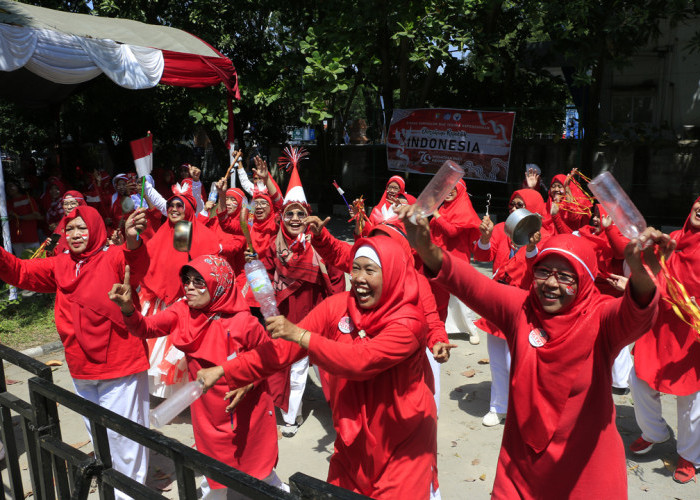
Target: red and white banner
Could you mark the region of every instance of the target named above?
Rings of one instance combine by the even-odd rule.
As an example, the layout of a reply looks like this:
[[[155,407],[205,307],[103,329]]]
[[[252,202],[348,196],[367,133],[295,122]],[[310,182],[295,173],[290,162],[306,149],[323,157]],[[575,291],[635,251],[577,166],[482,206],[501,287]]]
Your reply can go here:
[[[499,182],[507,182],[513,128],[515,116],[515,112],[494,112],[435,108],[437,109],[424,109],[394,110],[387,140],[387,161],[389,170],[427,174],[434,174],[446,160],[452,160],[465,168],[466,178]]]
[[[144,177],[152,172],[153,166],[153,139],[150,133],[147,137],[135,140],[130,142],[131,148],[136,170],[139,177]]]

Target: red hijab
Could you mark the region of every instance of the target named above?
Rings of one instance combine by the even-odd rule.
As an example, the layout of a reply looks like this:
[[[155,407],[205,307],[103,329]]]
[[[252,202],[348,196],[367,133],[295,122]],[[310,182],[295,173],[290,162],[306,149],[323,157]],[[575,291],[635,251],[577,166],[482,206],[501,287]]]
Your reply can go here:
[[[187,308],[187,313],[178,315],[177,345],[184,353],[197,351],[205,335],[224,334],[223,327],[217,319],[230,317],[240,312],[249,311],[248,305],[243,297],[236,289],[233,270],[226,260],[216,255],[200,255],[181,267],[179,275],[182,276],[189,269],[193,269],[205,280],[207,289],[211,298],[210,302],[202,309]],[[184,296],[184,291],[180,282],[180,294]]]
[[[369,216],[370,222],[375,225],[385,221],[387,218],[381,209],[387,210],[394,204],[387,199],[387,191],[385,190],[378,204],[374,208]],[[405,189],[405,180],[399,176],[392,176],[387,182],[386,187],[393,182],[397,183],[399,187],[399,191],[396,196],[403,195],[408,198]]]
[[[585,208],[589,208],[593,205],[587,195],[573,182],[566,184],[567,180],[567,176],[563,174],[559,174],[554,176],[550,184],[550,189],[552,184],[558,182],[568,189],[575,202],[575,207],[581,206],[575,210],[582,210]],[[576,230],[586,225],[591,217],[587,214],[573,212],[567,208],[572,206],[571,202],[566,201],[566,195],[564,199],[560,204],[560,216],[564,221],[572,230]],[[546,206],[546,213],[548,218],[550,218],[551,208],[553,201],[549,194]]]
[[[177,251],[173,246],[174,224],[168,219],[147,243],[148,252],[153,261],[144,278],[143,285],[163,300],[166,306],[171,304],[181,296],[182,286],[172,272],[173,268],[188,264],[188,253]],[[181,200],[185,207],[185,220],[192,222],[192,243],[190,254],[193,258],[201,255],[212,254],[218,254],[220,249],[219,239],[213,231],[197,220],[195,215],[196,203],[193,197],[188,194],[175,194],[167,202],[176,199]]]
[[[263,220],[259,220],[254,217],[252,227],[250,233],[253,246],[256,252],[266,251],[272,243],[273,239],[278,234],[278,225],[276,219],[276,212],[271,198],[266,192],[256,191],[253,196],[253,200],[260,199],[267,201],[270,207],[270,211],[267,217]]]
[[[561,414],[567,402],[573,384],[579,374],[581,362],[591,355],[599,327],[601,306],[612,298],[600,294],[594,284],[597,268],[596,256],[591,246],[581,238],[568,234],[551,237],[535,259],[535,266],[551,255],[556,255],[565,259],[575,271],[578,281],[578,288],[575,299],[566,309],[551,314],[544,311],[535,291],[536,283],[532,283],[525,307],[526,317],[533,327],[542,329],[549,338],[541,348],[528,350],[515,358],[513,363],[511,379],[515,385],[511,388],[511,393],[517,427],[524,441],[536,454],[547,448],[558,425]]]
[[[40,198],[40,202],[46,215],[46,219],[47,223],[58,222],[65,214],[62,206],[63,196],[67,189],[67,187],[65,183],[57,177],[53,176],[48,179],[45,191]],[[53,185],[57,186],[60,192],[60,196],[57,200],[53,201],[49,192],[49,190]]]
[[[59,222],[53,232],[61,236],[61,238],[54,249],[54,255],[58,255],[69,248],[65,239],[65,226],[67,217],[64,216]],[[73,197],[77,202],[79,206],[87,206],[83,194],[77,191],[72,190],[66,191],[61,200],[61,208],[67,196]]]
[[[685,222],[683,228],[679,231],[673,233],[672,236],[677,242],[677,246],[675,251],[668,261],[668,266],[672,275],[677,277],[682,283],[686,289],[689,295],[700,299],[700,229],[693,227],[690,222],[693,213],[690,213]],[[700,202],[700,196],[692,204]]]
[[[243,234],[240,222],[240,214],[244,202],[247,201],[245,195],[241,189],[237,188],[231,188],[226,191],[225,196],[234,198],[237,203],[237,207],[231,215],[227,212],[221,213],[218,218],[221,229],[226,233],[239,235]]]
[[[58,287],[71,304],[71,311],[76,339],[87,357],[93,362],[105,363],[110,336],[109,331],[114,327],[124,335],[128,335],[119,306],[108,299],[108,293],[114,283],[123,281],[123,267],[116,269],[109,253],[115,251],[122,251],[121,248],[107,246],[107,232],[102,218],[98,211],[88,206],[78,206],[65,218],[66,224],[78,217],[83,219],[88,229],[87,249],[78,255],[70,251],[58,257],[54,269],[54,275]]]

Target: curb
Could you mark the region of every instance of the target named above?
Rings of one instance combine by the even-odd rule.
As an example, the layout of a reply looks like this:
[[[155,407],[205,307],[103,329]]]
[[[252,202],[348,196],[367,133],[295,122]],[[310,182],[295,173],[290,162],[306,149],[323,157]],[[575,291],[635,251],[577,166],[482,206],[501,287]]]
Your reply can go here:
[[[35,358],[56,351],[63,349],[63,345],[61,341],[54,341],[40,346],[27,349],[20,353],[33,358]]]

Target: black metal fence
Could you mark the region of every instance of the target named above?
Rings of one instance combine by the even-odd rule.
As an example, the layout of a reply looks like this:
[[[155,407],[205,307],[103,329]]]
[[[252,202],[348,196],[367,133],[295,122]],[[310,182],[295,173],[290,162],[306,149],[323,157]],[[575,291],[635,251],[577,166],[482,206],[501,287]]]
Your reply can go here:
[[[88,497],[93,479],[97,479],[97,487],[101,499],[112,500],[116,489],[137,499],[163,499],[167,497],[113,469],[107,436],[108,428],[172,460],[174,464],[179,499],[197,499],[195,475],[202,474],[251,499],[334,499],[359,500],[365,497],[308,476],[299,472],[290,477],[291,493],[287,493],[228,466],[181,443],[133,422],[54,384],[50,367],[0,344],[0,359],[16,365],[36,376],[28,379],[29,403],[7,392],[4,363],[0,362],[0,423],[1,435],[6,451],[6,461],[10,485],[3,485],[6,494],[15,499],[24,499],[24,492],[17,445],[12,419],[13,412],[20,416],[21,438],[25,445],[34,497],[41,500],[58,498],[84,499]],[[62,441],[57,403],[89,420],[93,438],[94,457],[83,452]]]

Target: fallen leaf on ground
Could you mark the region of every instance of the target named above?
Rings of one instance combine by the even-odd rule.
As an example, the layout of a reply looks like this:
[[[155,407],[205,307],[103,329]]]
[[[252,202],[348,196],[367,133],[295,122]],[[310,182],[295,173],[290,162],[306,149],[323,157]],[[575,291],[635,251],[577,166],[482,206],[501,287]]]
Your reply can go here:
[[[5,381],[6,385],[13,385],[19,383],[21,383],[21,381],[11,379],[7,379],[7,377]]]
[[[457,442],[455,441],[451,441],[451,445],[452,447],[456,447],[457,446]]]
[[[62,366],[63,364],[63,362],[59,360],[50,360],[46,362],[47,367],[48,366]]]
[[[649,490],[650,489],[646,486],[642,486],[639,488],[643,491],[648,492]]]
[[[454,456],[458,458],[462,458],[461,457],[458,453],[455,453]]]
[[[483,358],[478,361],[478,364],[484,365],[485,364],[489,364],[490,362],[489,358]]]
[[[476,479],[474,478],[467,478],[463,480],[466,482],[475,482]]]
[[[486,480],[486,476],[487,475],[483,474],[479,476],[479,478],[481,481],[485,481]]]
[[[89,442],[90,444],[90,440],[85,440],[87,441],[84,441],[72,444],[71,446],[77,449],[79,449],[88,444]]]
[[[662,460],[666,469],[671,472],[675,472],[676,466],[676,465],[670,458],[666,457],[665,456]]]
[[[470,369],[460,373],[463,375],[468,378],[470,378],[474,377],[476,373],[474,369]]]
[[[476,458],[478,459],[474,459],[471,463],[473,466],[474,464],[474,466],[479,464],[480,463],[480,459]]]

